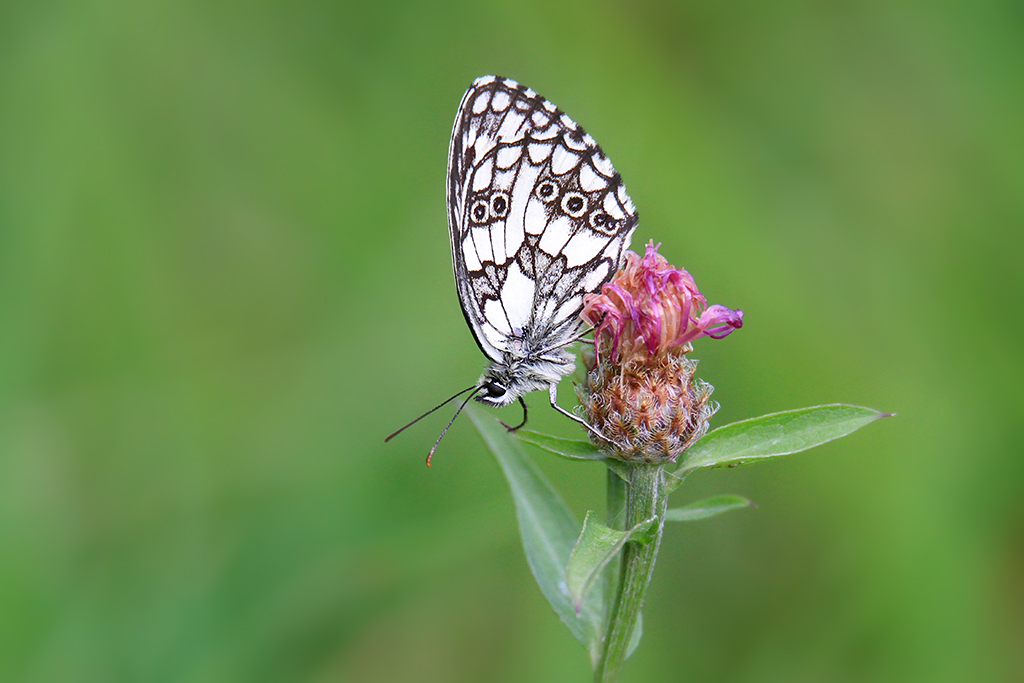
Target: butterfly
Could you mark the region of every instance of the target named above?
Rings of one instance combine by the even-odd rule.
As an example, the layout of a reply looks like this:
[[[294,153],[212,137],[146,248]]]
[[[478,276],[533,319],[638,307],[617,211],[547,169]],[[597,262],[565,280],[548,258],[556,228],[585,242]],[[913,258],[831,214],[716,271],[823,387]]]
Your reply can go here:
[[[447,183],[447,211],[453,267],[461,309],[477,344],[490,363],[479,380],[389,436],[386,441],[459,396],[471,391],[436,441],[427,458],[427,464],[456,417],[472,398],[486,405],[501,407],[518,400],[523,409],[523,422],[509,430],[525,425],[528,409],[522,395],[547,388],[551,407],[590,428],[585,421],[557,405],[557,383],[575,370],[575,358],[567,347],[581,339],[583,296],[598,291],[621,266],[639,217],[618,173],[592,137],[550,101],[510,79],[486,76],[476,79],[463,96],[456,116],[449,148]]]

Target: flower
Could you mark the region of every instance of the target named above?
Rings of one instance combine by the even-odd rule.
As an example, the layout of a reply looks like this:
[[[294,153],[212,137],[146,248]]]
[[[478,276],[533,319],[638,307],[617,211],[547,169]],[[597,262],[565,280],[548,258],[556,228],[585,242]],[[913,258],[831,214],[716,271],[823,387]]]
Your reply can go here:
[[[685,270],[675,268],[656,250],[661,246],[649,241],[643,258],[631,251],[626,252],[626,266],[610,282],[603,285],[601,293],[585,295],[582,318],[595,327],[595,341],[597,357],[623,363],[634,360],[651,362],[679,347],[683,353],[689,351],[688,343],[705,335],[719,340],[742,326],[743,311],[716,305],[707,308],[706,298],[700,293],[691,274]]]
[[[673,267],[657,252],[658,246],[649,241],[643,258],[629,250],[625,267],[597,294],[586,295],[581,318],[595,326],[595,354],[586,360],[588,370],[584,384],[577,389],[585,419],[604,438],[591,437],[607,454],[622,460],[655,463],[672,461],[705,434],[717,405],[709,399],[714,387],[694,376],[698,362],[685,356],[691,349],[690,342],[704,336],[721,339],[742,326],[743,312],[719,305],[709,306],[688,271]]]

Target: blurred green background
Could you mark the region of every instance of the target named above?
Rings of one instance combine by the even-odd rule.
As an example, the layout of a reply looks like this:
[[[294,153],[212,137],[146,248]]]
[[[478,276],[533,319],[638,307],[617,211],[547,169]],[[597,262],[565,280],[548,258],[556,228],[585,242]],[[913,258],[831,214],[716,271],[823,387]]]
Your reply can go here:
[[[492,72],[516,78],[551,98],[597,137],[623,175],[642,216],[634,247],[653,237],[673,263],[690,269],[710,301],[744,309],[746,327],[726,340],[697,342],[702,376],[717,386],[718,424],[782,409],[842,400],[900,413],[849,438],[779,463],[697,475],[675,495],[678,503],[719,492],[746,495],[760,508],[668,530],[645,613],[645,641],[627,666],[624,681],[1024,681],[1024,492],[1021,286],[1024,222],[1024,12],[1017,2],[527,2],[513,3],[44,1],[0,4],[0,681],[587,681],[588,658],[547,606],[528,573],[502,475],[467,419],[456,423],[428,471],[422,459],[450,412],[439,414],[384,446],[382,436],[477,377],[484,362],[463,322],[452,283],[443,191],[448,138],[459,98],[474,77]],[[601,468],[536,458],[580,515],[604,501]],[[578,432],[533,395],[533,427],[569,436]]]

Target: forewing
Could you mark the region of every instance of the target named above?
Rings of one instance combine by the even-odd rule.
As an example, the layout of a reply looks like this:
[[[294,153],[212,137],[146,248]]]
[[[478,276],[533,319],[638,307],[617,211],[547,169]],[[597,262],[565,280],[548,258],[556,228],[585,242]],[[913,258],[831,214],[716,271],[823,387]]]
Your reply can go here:
[[[477,79],[464,96],[455,123],[449,152],[448,215],[454,269],[462,309],[482,351],[495,361],[506,351],[521,353],[565,340],[578,329],[584,294],[598,291],[619,267],[638,218],[618,173],[593,139],[558,108],[533,91],[510,80],[489,76]]]

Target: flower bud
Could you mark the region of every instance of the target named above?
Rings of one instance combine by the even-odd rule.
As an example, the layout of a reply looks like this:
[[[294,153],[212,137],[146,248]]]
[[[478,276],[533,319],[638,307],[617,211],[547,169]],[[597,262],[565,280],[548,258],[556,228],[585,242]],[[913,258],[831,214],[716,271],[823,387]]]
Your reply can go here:
[[[697,361],[687,357],[692,341],[703,336],[722,338],[742,326],[742,312],[717,305],[706,308],[706,300],[687,271],[673,267],[657,251],[658,247],[649,241],[644,258],[627,251],[625,267],[597,294],[586,295],[581,317],[595,327],[595,353],[584,361],[588,371],[585,383],[577,389],[586,421],[607,439],[591,438],[610,455],[624,460],[652,462],[675,461],[678,456],[707,432],[709,420],[718,407],[709,399],[714,387],[694,377]]]
[[[577,390],[586,420],[609,440],[605,441],[592,436],[594,443],[608,454],[623,460],[651,462],[674,462],[678,456],[706,433],[710,419],[719,406],[709,399],[713,390],[711,385],[694,377],[697,361],[680,354],[674,354],[658,365],[631,363],[628,367],[616,366],[609,363],[598,364],[588,371],[585,383]]]

